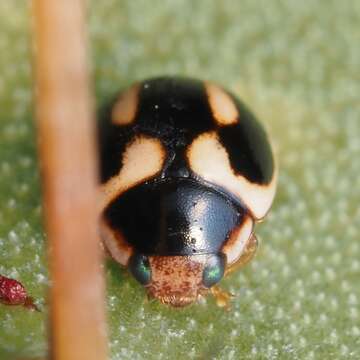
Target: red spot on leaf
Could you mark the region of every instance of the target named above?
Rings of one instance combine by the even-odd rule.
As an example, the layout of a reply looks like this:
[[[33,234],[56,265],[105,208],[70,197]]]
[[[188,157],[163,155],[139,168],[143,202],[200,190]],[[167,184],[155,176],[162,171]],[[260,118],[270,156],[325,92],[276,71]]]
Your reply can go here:
[[[27,292],[25,288],[19,281],[5,277],[0,274],[0,300],[3,304],[12,305],[22,305],[27,308],[39,311],[38,307],[34,303],[32,298],[28,296]]]

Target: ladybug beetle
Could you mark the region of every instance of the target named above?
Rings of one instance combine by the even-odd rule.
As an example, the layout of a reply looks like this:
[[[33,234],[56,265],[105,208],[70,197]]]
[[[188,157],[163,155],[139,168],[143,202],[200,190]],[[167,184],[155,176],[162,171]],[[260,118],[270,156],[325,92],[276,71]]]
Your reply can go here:
[[[253,232],[254,224],[266,216],[275,195],[277,174],[271,148],[266,133],[254,116],[241,101],[229,92],[215,84],[182,77],[160,77],[137,83],[119,95],[101,111],[99,131],[101,170],[101,212],[100,232],[107,250],[116,261],[127,268],[134,277],[147,289],[148,295],[175,307],[181,307],[192,303],[212,289],[218,300],[227,300],[227,295],[215,286],[225,274],[246,263],[253,257],[257,247],[257,240]]]

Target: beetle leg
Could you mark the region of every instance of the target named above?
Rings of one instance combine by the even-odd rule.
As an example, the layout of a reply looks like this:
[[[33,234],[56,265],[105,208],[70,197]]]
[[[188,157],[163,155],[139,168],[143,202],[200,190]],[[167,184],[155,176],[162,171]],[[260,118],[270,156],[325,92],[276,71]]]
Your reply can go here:
[[[246,245],[243,253],[239,258],[238,260],[237,260],[226,269],[225,274],[226,275],[244,266],[249,262],[250,262],[256,253],[258,246],[258,241],[255,235],[253,234],[252,234],[249,239]]]
[[[225,308],[226,310],[230,310],[230,301],[233,296],[234,298],[234,295],[229,292],[222,289],[218,286],[216,285],[210,288],[211,293],[214,297],[216,301],[217,306]]]

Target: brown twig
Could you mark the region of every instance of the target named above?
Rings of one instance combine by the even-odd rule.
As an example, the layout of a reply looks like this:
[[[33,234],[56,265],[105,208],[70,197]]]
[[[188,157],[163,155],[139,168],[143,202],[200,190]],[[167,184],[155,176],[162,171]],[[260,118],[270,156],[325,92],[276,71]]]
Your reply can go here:
[[[106,358],[105,317],[104,312],[104,290],[99,243],[97,233],[97,179],[95,141],[95,126],[92,99],[89,89],[89,81],[86,55],[84,13],[83,2],[79,0],[34,0],[35,38],[36,52],[37,111],[40,157],[42,169],[45,218],[49,244],[49,266],[53,285],[50,291],[51,321],[51,358],[58,360],[102,360]]]

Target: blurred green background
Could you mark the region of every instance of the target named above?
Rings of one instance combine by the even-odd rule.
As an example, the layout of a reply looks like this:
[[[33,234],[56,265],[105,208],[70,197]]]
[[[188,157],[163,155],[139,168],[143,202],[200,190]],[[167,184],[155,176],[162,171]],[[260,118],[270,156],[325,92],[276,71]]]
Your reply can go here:
[[[161,74],[182,74],[220,82],[243,98],[263,122],[274,142],[280,164],[280,177],[277,197],[269,217],[256,230],[262,243],[256,259],[242,271],[235,273],[222,282],[223,287],[236,294],[231,310],[227,312],[217,307],[210,296],[200,304],[178,311],[145,300],[143,289],[113,263],[107,263],[110,359],[360,359],[360,245],[359,241],[360,203],[360,2],[356,0],[341,1],[327,0],[205,1],[157,0],[89,1],[89,29],[96,94],[99,103],[135,80]],[[33,119],[31,60],[31,31],[30,2],[21,0],[1,0],[0,5],[0,273],[21,280],[44,310],[40,313],[0,305],[0,359],[15,359],[19,356],[37,356],[46,353],[46,289],[48,285],[43,230],[41,224],[40,190]]]

